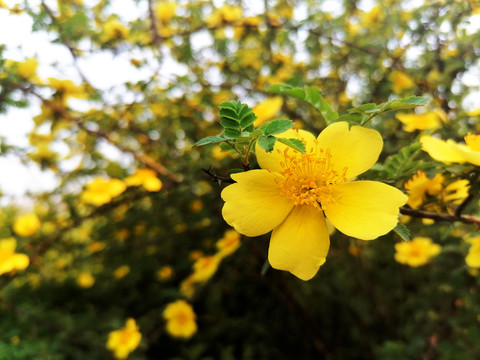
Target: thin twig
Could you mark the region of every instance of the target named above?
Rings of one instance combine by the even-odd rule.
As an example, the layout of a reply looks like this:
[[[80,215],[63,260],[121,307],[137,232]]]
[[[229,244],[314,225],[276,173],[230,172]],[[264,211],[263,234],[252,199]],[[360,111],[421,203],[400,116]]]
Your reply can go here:
[[[455,215],[437,213],[423,210],[409,208],[404,206],[399,209],[401,214],[410,216],[414,217],[425,218],[434,220],[438,221],[459,222],[474,224],[480,227],[480,218],[468,215],[459,215],[453,214]]]

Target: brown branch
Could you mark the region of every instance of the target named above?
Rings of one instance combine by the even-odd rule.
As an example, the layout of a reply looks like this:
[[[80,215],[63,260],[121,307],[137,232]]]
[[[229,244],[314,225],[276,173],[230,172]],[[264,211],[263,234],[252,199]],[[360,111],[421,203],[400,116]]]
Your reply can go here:
[[[153,35],[153,44],[158,47],[160,46],[162,42],[162,38],[159,34],[155,16],[155,14],[153,6],[153,2],[152,0],[148,0],[148,8],[150,23],[151,31]]]
[[[457,222],[461,222],[465,223],[474,224],[480,227],[480,218],[469,215],[461,215],[453,214],[455,215],[437,213],[418,209],[413,209],[409,207],[404,206],[400,208],[400,213],[404,215],[415,217],[424,218],[430,219],[438,221]]]
[[[37,97],[45,104],[51,108],[57,113],[61,115],[64,118],[73,122],[80,128],[90,134],[105,140],[123,152],[130,153],[135,159],[159,174],[167,177],[171,180],[177,183],[181,182],[177,175],[173,174],[165,167],[147,155],[136,151],[115,141],[104,131],[89,129],[80,118],[74,116],[63,107],[58,105],[51,101],[43,98],[42,96],[31,89],[22,89],[22,90],[29,92]]]

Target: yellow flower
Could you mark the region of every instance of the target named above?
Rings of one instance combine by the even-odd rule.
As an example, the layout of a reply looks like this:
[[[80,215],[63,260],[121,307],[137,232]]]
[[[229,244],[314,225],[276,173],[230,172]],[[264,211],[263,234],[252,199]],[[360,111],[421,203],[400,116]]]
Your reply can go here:
[[[357,126],[350,127],[347,122],[338,122],[329,126],[315,138],[312,134],[302,130],[289,130],[279,136],[302,139],[308,150],[303,154],[277,142],[274,150],[268,154],[257,145],[257,161],[262,169],[231,175],[236,183],[226,187],[221,194],[225,202],[222,213],[225,220],[240,233],[249,236],[258,236],[272,231],[268,257],[271,266],[277,269],[286,270],[304,280],[312,278],[326,259],[329,247],[329,234],[325,218],[337,229],[347,235],[365,240],[374,239],[392,230],[397,224],[398,208],[407,201],[407,197],[397,189],[383,183],[372,181],[351,181],[375,164],[383,146],[382,138],[377,131]]]
[[[407,89],[411,89],[415,87],[415,83],[412,77],[403,72],[397,71],[393,71],[391,76],[390,79],[393,83],[392,88],[393,91],[398,94]]]
[[[17,65],[16,72],[21,76],[26,79],[30,79],[34,77],[36,75],[36,71],[38,66],[38,61],[34,58],[28,58],[23,62],[21,62],[17,63]]]
[[[126,359],[130,353],[136,349],[140,343],[142,337],[138,326],[133,318],[128,318],[125,327],[118,330],[113,331],[109,333],[108,338],[106,345],[106,348],[113,351],[115,359]]]
[[[403,129],[408,132],[412,132],[416,130],[423,130],[439,128],[441,125],[441,120],[438,114],[433,111],[421,114],[403,113],[397,113],[396,115],[397,119],[401,121],[404,124]]]
[[[174,302],[167,305],[163,313],[163,317],[167,320],[166,329],[169,334],[174,337],[185,338],[190,338],[197,330],[197,325],[195,321],[196,316],[194,312],[192,307],[186,301],[182,300],[178,300]]]
[[[217,254],[215,255],[203,256],[197,259],[193,265],[194,271],[192,275],[194,281],[200,283],[208,281],[216,272],[221,261],[222,257]]]
[[[180,287],[180,293],[187,298],[191,298],[194,295],[195,291],[195,282],[193,278],[193,275],[190,275],[181,282]]]
[[[443,174],[437,173],[433,179],[428,178],[422,170],[418,170],[416,174],[405,184],[405,189],[407,190],[408,198],[407,204],[413,208],[418,208],[422,205],[426,198],[427,194],[433,196],[438,195],[442,189],[442,184],[444,180]]]
[[[395,244],[395,248],[396,252],[394,256],[396,261],[402,264],[408,265],[412,267],[416,267],[424,265],[428,263],[431,259],[436,256],[441,252],[441,246],[437,244],[433,243],[431,239],[426,237],[415,237],[409,242],[403,242]]]
[[[31,236],[36,234],[40,228],[41,223],[39,219],[36,214],[28,214],[18,217],[14,222],[13,227],[13,231],[18,235],[26,237]]]
[[[477,110],[473,110],[469,112],[467,112],[468,117],[469,116],[474,117],[480,116],[480,108],[475,109]]]
[[[468,240],[468,242],[472,244],[467,255],[465,259],[466,262],[469,267],[480,268],[480,237],[475,237]]]
[[[101,41],[106,42],[113,40],[118,40],[125,39],[129,33],[129,29],[125,27],[116,19],[111,19],[107,21],[101,26],[103,31],[101,35]]]
[[[167,280],[171,278],[173,274],[173,270],[171,266],[163,266],[157,273],[157,277],[161,280]]]
[[[162,187],[162,182],[157,178],[156,174],[153,170],[147,169],[138,169],[134,174],[124,179],[125,183],[129,186],[137,186],[142,185],[147,191],[154,192],[159,191]]]
[[[0,240],[0,275],[6,273],[10,272],[14,270],[23,270],[28,267],[29,263],[29,259],[27,255],[18,253],[15,253],[16,243],[16,238],[11,237]]]
[[[51,87],[57,91],[57,93],[67,97],[73,97],[82,99],[88,97],[88,95],[85,91],[85,87],[77,85],[71,80],[67,79],[60,80],[62,79],[48,78],[48,86]]]
[[[115,197],[121,194],[126,188],[125,183],[117,179],[113,179],[97,178],[87,185],[86,190],[83,191],[81,195],[81,199],[83,202],[99,206],[109,202]]]
[[[224,237],[217,241],[216,246],[218,250],[218,254],[223,257],[230,255],[238,249],[240,245],[240,234],[235,230],[226,230]]]
[[[175,15],[175,12],[177,5],[175,2],[161,2],[155,9],[155,14],[156,16],[160,21],[165,23],[170,21]]]
[[[223,23],[230,23],[242,19],[242,9],[240,6],[236,6],[227,4],[219,8],[214,10],[214,12],[207,17],[205,21],[208,27],[211,28],[217,27]]]
[[[88,288],[94,285],[95,281],[95,279],[90,272],[86,271],[83,271],[78,275],[76,280],[78,285],[79,286],[83,288]]]
[[[124,265],[119,267],[113,272],[113,274],[116,279],[120,279],[124,277],[130,273],[130,268],[128,265]]]
[[[480,167],[480,135],[469,134],[464,138],[466,144],[459,144],[450,139],[446,141],[429,136],[423,136],[419,139],[422,144],[422,149],[428,153],[433,159],[447,164],[452,163],[463,163],[467,162]]]
[[[462,179],[464,180],[458,180],[453,182],[448,185],[442,190],[440,194],[440,198],[445,202],[450,202],[456,205],[460,204],[463,200],[467,198],[469,194],[470,185],[468,180]]]
[[[283,104],[283,98],[279,96],[275,97],[269,98],[264,101],[264,102],[259,104],[252,109],[257,117],[256,121],[254,123],[255,126],[258,126],[263,123],[273,118],[278,112],[281,108]]]

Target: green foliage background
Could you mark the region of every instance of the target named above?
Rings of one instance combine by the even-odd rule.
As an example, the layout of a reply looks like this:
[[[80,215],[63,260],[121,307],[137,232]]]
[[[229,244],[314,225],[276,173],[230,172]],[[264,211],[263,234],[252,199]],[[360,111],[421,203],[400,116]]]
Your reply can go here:
[[[43,225],[39,233],[30,238],[17,237],[17,251],[28,254],[32,264],[24,271],[0,277],[0,359],[107,359],[113,356],[104,346],[109,332],[122,327],[129,316],[137,319],[143,341],[128,359],[453,359],[480,359],[480,297],[478,276],[464,264],[469,245],[463,239],[477,234],[477,227],[456,222],[436,222],[427,226],[417,217],[407,224],[413,236],[428,236],[444,248],[441,254],[424,267],[412,268],[394,262],[394,244],[402,239],[393,232],[369,243],[334,233],[327,261],[313,279],[305,283],[290,274],[272,269],[262,273],[267,254],[269,236],[242,239],[241,249],[223,261],[213,278],[198,288],[190,301],[197,315],[198,331],[190,340],[172,339],[165,331],[162,311],[168,303],[182,297],[179,284],[192,272],[191,251],[213,254],[216,242],[228,228],[221,215],[220,186],[201,170],[211,168],[220,176],[243,166],[238,158],[218,156],[215,145],[192,147],[195,142],[219,132],[218,106],[224,101],[237,99],[252,106],[276,94],[267,90],[273,84],[319,87],[325,100],[342,117],[353,107],[417,95],[429,98],[426,110],[443,109],[449,120],[435,133],[459,142],[467,132],[478,132],[478,118],[467,113],[480,105],[469,101],[479,88],[469,85],[467,71],[479,68],[480,33],[468,30],[477,9],[474,2],[446,0],[418,2],[389,0],[373,4],[378,9],[370,12],[362,2],[347,0],[338,3],[336,12],[328,12],[328,1],[265,0],[262,12],[252,20],[210,0],[179,1],[174,15],[166,20],[154,12],[160,1],[134,0],[146,13],[129,23],[113,12],[112,1],[101,0],[94,5],[62,0],[41,2],[38,6],[27,1],[0,11],[22,12],[33,18],[33,31],[45,32],[70,52],[75,63],[99,53],[132,54],[132,66],[152,71],[148,80],[127,83],[110,90],[98,90],[84,77],[81,83],[84,106],[74,107],[69,90],[54,89],[48,82],[22,76],[8,63],[6,46],[0,46],[0,111],[5,114],[13,107],[27,107],[39,101],[45,106],[30,136],[31,148],[19,148],[9,144],[9,138],[0,138],[0,156],[14,155],[60,176],[61,184],[51,192],[31,196]],[[441,166],[417,148],[419,131],[406,133],[392,112],[380,114],[368,125],[382,133],[385,145],[378,165],[363,177],[384,181],[401,188],[420,167],[430,175],[443,171],[450,178],[466,178],[477,170],[470,166]],[[123,179],[137,168],[154,168],[165,187],[158,193],[132,187],[111,202],[98,207],[82,205],[79,198],[82,187],[98,175]],[[278,118],[288,118],[316,134],[325,126],[324,115],[293,96],[286,96]],[[11,203],[0,210],[0,238],[11,236],[13,219],[24,210]],[[171,57],[188,70],[184,76],[174,76],[158,70]],[[394,71],[407,73],[415,82],[411,87],[392,91]],[[100,150],[105,142],[118,148],[129,161],[113,161]],[[93,273],[96,284],[84,290],[75,281],[81,270]],[[108,34],[106,24],[116,18],[129,32]],[[166,264],[174,269],[172,278],[160,282],[156,273]],[[52,149],[61,144],[66,151],[41,152],[39,133]],[[72,157],[81,160],[73,171],[65,172],[61,162]],[[127,264],[132,271],[122,279],[115,279],[112,271]],[[470,214],[478,213],[478,196],[464,210]],[[89,250],[93,242],[104,242],[105,249],[95,252]],[[248,4],[237,1],[230,3],[248,13]],[[209,40],[199,47],[198,34]]]

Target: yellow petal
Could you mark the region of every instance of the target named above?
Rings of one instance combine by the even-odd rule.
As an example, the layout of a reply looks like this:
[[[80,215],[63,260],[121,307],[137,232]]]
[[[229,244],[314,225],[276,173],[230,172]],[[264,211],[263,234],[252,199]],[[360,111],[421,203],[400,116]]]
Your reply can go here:
[[[456,151],[456,143],[451,140],[446,141],[428,136],[423,136],[419,139],[422,145],[422,150],[426,151],[432,158],[438,161],[446,163],[458,162],[461,163],[465,162],[464,158]]]
[[[334,196],[337,200],[324,209],[325,214],[329,221],[340,231],[346,235],[365,240],[371,240],[387,233],[395,227],[398,221],[397,218],[400,206],[404,205],[408,198],[399,190],[391,186],[379,182],[369,181],[357,181],[346,183],[336,186],[333,190]]]
[[[458,156],[462,158],[463,162],[467,162],[475,165],[480,166],[480,151],[476,151],[467,146],[462,144],[458,144],[454,143],[452,147],[454,151]]]
[[[380,134],[376,130],[364,128],[359,126],[354,126],[349,129],[349,124],[346,122],[337,122],[324,129],[318,136],[319,148],[324,150],[329,149],[332,156],[331,162],[337,172],[342,173],[344,168],[347,167],[346,178],[351,179],[367,170],[373,166],[377,160],[383,146],[383,141]]]
[[[262,169],[268,169],[277,172],[281,172],[282,168],[280,164],[284,159],[283,152],[288,146],[281,143],[277,141],[273,151],[268,153],[257,144],[256,147],[256,155],[258,163]],[[291,129],[277,135],[275,137],[288,138],[301,139],[307,146],[307,150],[314,145],[315,139],[314,135],[304,130],[295,130]],[[292,154],[297,151],[293,149],[290,149]]]
[[[293,205],[277,188],[275,181],[275,175],[267,170],[252,170],[244,173],[233,174],[232,177],[237,183],[228,186],[223,190],[221,195],[225,203],[222,212],[225,221],[233,227],[240,233],[249,236],[258,236],[266,233],[270,231],[281,223],[292,209]]]
[[[19,254],[17,253],[12,256],[12,261],[15,269],[22,270],[28,267],[29,263],[29,258],[28,256],[24,254]]]
[[[268,257],[271,266],[276,269],[288,271],[303,280],[309,280],[316,274],[320,266],[325,262],[329,247],[329,235],[325,219],[322,213],[319,209],[308,206],[296,206],[281,225],[274,229],[270,241]]]

